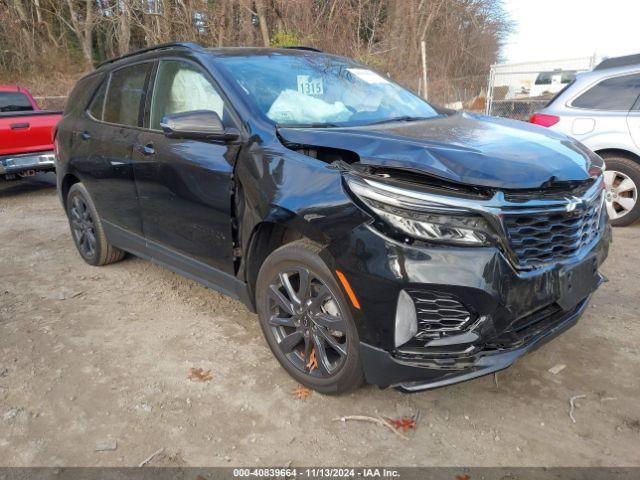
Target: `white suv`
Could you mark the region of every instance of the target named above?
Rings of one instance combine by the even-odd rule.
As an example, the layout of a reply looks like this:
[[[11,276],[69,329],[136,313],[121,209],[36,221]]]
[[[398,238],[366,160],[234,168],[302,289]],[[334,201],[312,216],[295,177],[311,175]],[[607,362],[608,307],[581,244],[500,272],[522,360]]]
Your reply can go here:
[[[640,218],[640,203],[637,198],[640,181],[640,54],[604,60],[593,71],[580,74],[548,103],[545,108],[531,117],[531,122],[572,136],[605,159],[607,170],[605,174],[607,209],[613,226],[629,225]]]

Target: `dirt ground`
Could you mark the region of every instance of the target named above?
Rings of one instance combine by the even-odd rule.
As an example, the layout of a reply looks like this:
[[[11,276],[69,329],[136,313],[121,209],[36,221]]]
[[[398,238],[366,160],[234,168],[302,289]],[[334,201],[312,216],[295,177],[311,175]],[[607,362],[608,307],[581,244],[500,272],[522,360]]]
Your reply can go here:
[[[640,226],[615,230],[613,250],[603,270],[610,280],[597,293],[579,325],[498,375],[497,387],[492,376],[434,391],[410,395],[368,386],[346,397],[329,397],[314,393],[304,402],[291,395],[297,385],[276,362],[262,338],[255,316],[239,303],[144,260],[132,257],[103,268],[87,266],[76,252],[50,174],[21,182],[0,182],[0,466],[136,466],[156,450],[165,449],[148,463],[153,466],[318,465],[640,466]],[[418,412],[422,413],[416,432],[409,431],[407,441],[374,424],[333,422],[336,417],[353,414],[398,417]],[[192,366],[212,371],[213,380],[198,383],[187,378]],[[586,396],[576,402],[575,423],[569,417],[569,398],[576,395]],[[559,363],[567,366],[557,374],[548,371]],[[96,451],[100,444],[109,450]]]

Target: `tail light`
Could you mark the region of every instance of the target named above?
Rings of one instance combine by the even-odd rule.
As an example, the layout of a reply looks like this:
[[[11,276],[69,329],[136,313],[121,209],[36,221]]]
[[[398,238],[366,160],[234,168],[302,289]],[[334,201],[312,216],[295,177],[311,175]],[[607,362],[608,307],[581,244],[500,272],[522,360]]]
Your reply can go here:
[[[531,116],[529,122],[538,125],[545,127],[550,127],[554,125],[560,121],[560,117],[544,114],[536,113]]]

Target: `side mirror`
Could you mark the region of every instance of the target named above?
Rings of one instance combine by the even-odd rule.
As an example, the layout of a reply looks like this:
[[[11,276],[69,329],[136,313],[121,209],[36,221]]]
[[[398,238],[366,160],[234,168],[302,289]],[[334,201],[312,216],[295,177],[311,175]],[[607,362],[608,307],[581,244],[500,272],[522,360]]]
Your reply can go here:
[[[239,132],[234,129],[225,129],[219,116],[216,112],[208,110],[196,110],[168,115],[162,118],[160,124],[166,137],[173,138],[232,141],[239,138]]]

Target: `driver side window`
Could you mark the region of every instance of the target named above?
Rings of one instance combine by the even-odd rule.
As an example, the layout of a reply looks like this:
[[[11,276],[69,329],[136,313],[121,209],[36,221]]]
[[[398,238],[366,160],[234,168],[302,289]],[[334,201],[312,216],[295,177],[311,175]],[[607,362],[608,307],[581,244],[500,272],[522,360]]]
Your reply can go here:
[[[210,110],[216,112],[224,123],[224,101],[212,84],[198,68],[188,63],[176,60],[162,60],[159,65],[156,77],[151,107],[150,126],[151,130],[161,130],[160,122],[163,117],[167,115],[198,110]]]

